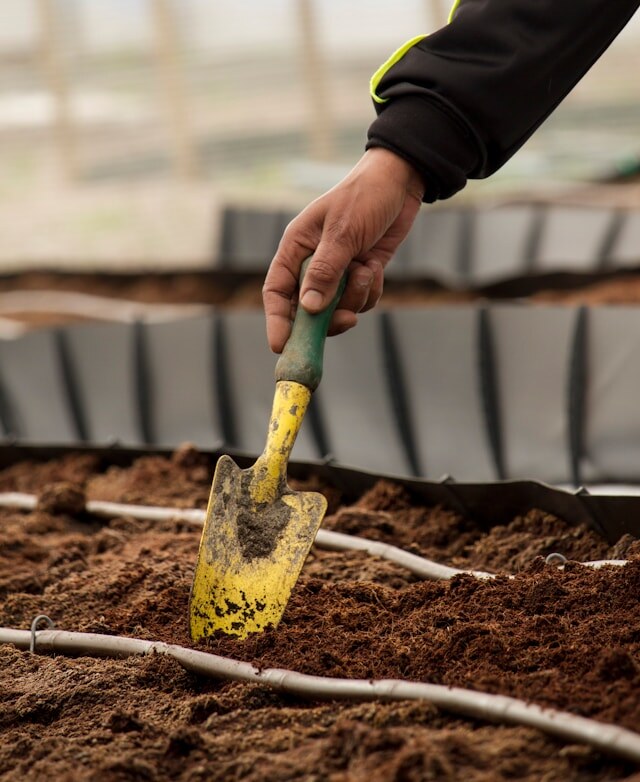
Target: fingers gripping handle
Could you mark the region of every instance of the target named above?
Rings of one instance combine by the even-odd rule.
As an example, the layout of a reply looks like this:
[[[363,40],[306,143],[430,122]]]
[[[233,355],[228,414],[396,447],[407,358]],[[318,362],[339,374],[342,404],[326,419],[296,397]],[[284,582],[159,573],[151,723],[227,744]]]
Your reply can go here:
[[[313,391],[318,387],[322,375],[324,346],[331,319],[344,290],[347,277],[346,271],[339,284],[336,294],[326,309],[318,314],[310,314],[300,305],[297,309],[291,334],[277,363],[275,373],[276,381],[284,380],[297,382]],[[309,258],[302,264],[299,283],[300,287],[311,258]]]

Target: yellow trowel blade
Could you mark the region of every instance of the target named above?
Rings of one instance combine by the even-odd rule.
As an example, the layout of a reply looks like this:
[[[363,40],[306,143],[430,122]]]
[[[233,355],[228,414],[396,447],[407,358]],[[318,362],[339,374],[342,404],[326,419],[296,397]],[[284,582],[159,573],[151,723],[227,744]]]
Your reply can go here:
[[[229,456],[222,456],[217,463],[197,560],[190,602],[190,629],[192,639],[197,640],[219,631],[242,638],[278,624],[325,513],[327,504],[323,495],[311,492],[295,492],[287,487],[286,476],[288,459],[311,396],[310,390],[297,382],[281,381],[277,384],[265,449],[252,468],[241,470]]]
[[[248,488],[256,478],[256,468],[241,470],[229,456],[222,456],[217,463],[210,501],[200,546],[190,601],[190,628],[192,639],[197,640],[219,631],[242,638],[278,624],[326,511],[326,499],[320,494],[312,492],[295,492],[287,489],[272,503],[255,503]]]

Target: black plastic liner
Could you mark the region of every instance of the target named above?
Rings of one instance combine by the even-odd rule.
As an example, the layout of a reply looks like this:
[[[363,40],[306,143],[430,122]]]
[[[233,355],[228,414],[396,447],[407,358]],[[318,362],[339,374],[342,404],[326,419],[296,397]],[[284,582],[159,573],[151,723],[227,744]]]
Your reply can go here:
[[[347,502],[353,502],[383,478],[404,486],[414,498],[430,506],[440,505],[464,516],[487,528],[512,521],[514,517],[536,508],[554,515],[570,523],[588,525],[613,544],[625,534],[640,536],[640,496],[615,496],[591,494],[583,488],[570,492],[533,481],[505,481],[486,483],[457,483],[448,477],[440,481],[427,481],[369,472],[318,461],[299,462],[291,461],[288,472],[291,477],[302,479],[315,475],[327,484],[340,490]],[[22,461],[46,461],[74,453],[93,454],[101,460],[104,466],[129,466],[139,457],[152,455],[171,456],[171,449],[107,447],[72,445],[0,445],[0,470]],[[211,460],[212,472],[216,461],[224,453],[230,454],[241,468],[253,465],[256,457],[242,452],[221,448],[201,450]]]
[[[553,484],[640,483],[640,308],[628,306],[573,307],[494,304],[400,309],[367,314],[356,329],[327,343],[324,378],[313,400],[292,455],[295,460],[324,459],[380,473],[434,479],[450,474],[459,480],[480,482],[510,479],[531,479]],[[257,454],[263,448],[273,395],[275,358],[266,347],[262,312],[233,310],[166,322],[80,325],[30,332],[16,339],[0,341],[0,442],[74,444],[174,447],[188,440],[203,448],[230,447]]]

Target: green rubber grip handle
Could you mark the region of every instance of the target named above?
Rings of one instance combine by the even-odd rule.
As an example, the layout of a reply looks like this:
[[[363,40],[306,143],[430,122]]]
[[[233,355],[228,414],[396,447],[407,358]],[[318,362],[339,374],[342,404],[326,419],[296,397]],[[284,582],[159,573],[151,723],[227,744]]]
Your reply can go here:
[[[322,376],[324,345],[332,316],[343,293],[347,278],[347,272],[345,272],[339,284],[336,294],[326,309],[316,314],[310,314],[300,305],[297,309],[291,334],[277,363],[275,371],[276,381],[294,381],[314,391],[319,384]],[[301,267],[300,286],[312,258],[307,258]]]

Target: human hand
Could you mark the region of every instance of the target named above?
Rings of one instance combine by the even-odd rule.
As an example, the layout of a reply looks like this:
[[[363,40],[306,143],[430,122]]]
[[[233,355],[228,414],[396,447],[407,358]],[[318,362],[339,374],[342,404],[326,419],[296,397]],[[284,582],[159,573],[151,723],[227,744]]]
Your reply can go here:
[[[338,284],[345,270],[350,269],[347,286],[332,318],[329,335],[339,334],[356,325],[358,314],[374,307],[382,294],[384,268],[408,232],[421,205],[424,189],[421,177],[406,160],[383,148],[372,148],[366,152],[358,163],[340,183],[305,208],[287,227],[268,271],[263,288],[263,299],[267,323],[267,335],[270,347],[276,354],[281,352],[289,336],[297,304],[298,281],[302,262],[313,253],[313,258],[306,272],[300,292],[300,304],[310,313],[322,312],[336,293]]]

